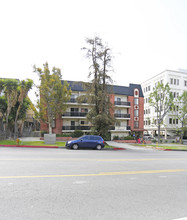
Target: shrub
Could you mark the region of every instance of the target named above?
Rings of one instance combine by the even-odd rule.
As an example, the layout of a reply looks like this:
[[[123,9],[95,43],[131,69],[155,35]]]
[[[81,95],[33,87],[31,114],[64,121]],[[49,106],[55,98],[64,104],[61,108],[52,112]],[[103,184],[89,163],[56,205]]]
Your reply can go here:
[[[165,140],[165,144],[166,143],[169,141]]]
[[[155,138],[154,140],[153,138],[152,143],[156,143],[157,142]]]
[[[41,137],[44,137],[44,134],[48,134],[48,132],[46,131],[41,131]]]
[[[111,133],[109,132],[102,137],[105,141],[110,141],[111,139]]]
[[[119,136],[115,136],[114,135],[113,140],[119,140]]]
[[[56,134],[56,137],[72,137],[72,133],[62,133],[60,134]]]
[[[132,136],[128,136],[124,137],[124,140],[134,140],[134,137]]]
[[[76,137],[80,137],[84,134],[82,130],[76,130],[74,131],[72,136],[78,138]]]
[[[160,139],[160,143],[164,142],[162,141],[164,140]]]

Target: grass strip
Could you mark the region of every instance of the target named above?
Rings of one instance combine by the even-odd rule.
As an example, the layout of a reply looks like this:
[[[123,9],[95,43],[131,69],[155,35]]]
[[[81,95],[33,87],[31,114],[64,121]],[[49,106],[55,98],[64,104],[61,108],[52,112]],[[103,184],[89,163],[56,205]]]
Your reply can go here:
[[[22,146],[20,145],[31,146],[54,146],[63,147],[65,146],[65,142],[56,142],[56,144],[51,145],[43,143],[45,142],[43,141],[20,141],[19,145]],[[0,140],[0,145],[17,145],[16,142],[17,141],[11,140],[2,140],[1,142]]]

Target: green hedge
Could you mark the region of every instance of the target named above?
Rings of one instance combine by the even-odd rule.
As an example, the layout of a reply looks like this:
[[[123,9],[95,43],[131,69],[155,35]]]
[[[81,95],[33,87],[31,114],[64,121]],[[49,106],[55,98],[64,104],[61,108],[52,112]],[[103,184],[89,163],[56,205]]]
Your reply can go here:
[[[126,136],[118,137],[120,136],[115,136],[114,135],[113,140],[134,140],[134,137],[132,136]]]

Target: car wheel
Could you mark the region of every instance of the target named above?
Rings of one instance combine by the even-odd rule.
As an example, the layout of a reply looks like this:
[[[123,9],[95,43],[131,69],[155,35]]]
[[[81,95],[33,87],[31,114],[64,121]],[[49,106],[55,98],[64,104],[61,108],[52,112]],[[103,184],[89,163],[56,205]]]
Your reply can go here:
[[[97,150],[101,150],[102,148],[102,147],[99,143],[96,147]]]
[[[77,144],[73,144],[72,149],[77,150],[78,149],[78,145]]]

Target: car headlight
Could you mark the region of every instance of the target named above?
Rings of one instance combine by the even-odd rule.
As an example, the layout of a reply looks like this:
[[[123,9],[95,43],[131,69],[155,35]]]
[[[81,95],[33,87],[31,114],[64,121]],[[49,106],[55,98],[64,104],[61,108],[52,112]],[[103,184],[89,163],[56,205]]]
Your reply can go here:
[[[69,144],[73,141],[69,141],[67,143]]]

